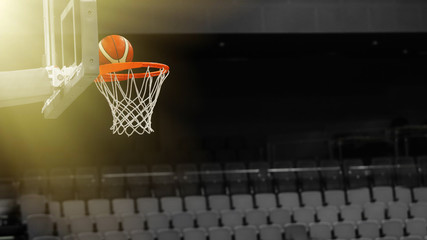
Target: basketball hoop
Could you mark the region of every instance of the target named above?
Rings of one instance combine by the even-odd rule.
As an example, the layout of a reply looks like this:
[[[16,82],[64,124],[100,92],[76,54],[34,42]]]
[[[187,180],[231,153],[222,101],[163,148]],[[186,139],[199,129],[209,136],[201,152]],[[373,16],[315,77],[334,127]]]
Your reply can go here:
[[[125,134],[129,136],[135,133],[141,135],[145,133],[149,134],[154,131],[151,126],[151,117],[163,83],[169,73],[169,68],[166,64],[146,62],[125,62],[123,63],[117,63],[100,65],[100,73],[98,77],[94,82],[99,90],[106,98],[112,112],[113,119],[113,123],[110,129],[115,134]],[[140,69],[145,68],[145,72],[139,73],[134,73],[133,69]],[[127,71],[127,73],[117,73],[122,71]],[[159,69],[153,72],[152,69]]]

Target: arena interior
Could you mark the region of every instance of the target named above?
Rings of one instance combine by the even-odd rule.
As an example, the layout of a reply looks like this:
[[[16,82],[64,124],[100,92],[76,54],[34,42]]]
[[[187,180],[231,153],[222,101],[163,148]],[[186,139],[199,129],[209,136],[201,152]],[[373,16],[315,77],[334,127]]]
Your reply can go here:
[[[58,119],[44,119],[40,112],[43,102],[0,109],[0,239],[10,240],[339,240],[427,240],[427,2],[423,0],[168,0],[117,1],[97,0],[99,39],[112,34],[123,35],[133,44],[135,61],[161,62],[170,66],[170,73],[163,86],[152,118],[153,134],[119,136],[111,132],[111,110],[93,83]],[[30,41],[36,34],[24,30],[12,36],[21,49],[13,55],[8,44],[0,44],[2,72],[30,68],[40,64],[41,58],[30,58],[25,54],[43,48],[42,42]],[[29,1],[21,1],[21,12],[42,10]],[[0,11],[9,11],[6,5]]]

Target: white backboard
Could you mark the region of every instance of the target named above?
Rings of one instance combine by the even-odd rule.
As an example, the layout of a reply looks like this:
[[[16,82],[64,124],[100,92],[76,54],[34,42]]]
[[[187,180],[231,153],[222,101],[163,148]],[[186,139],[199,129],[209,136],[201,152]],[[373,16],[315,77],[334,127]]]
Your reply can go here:
[[[0,7],[6,12],[19,13],[8,16],[10,24],[18,21],[19,25],[7,28],[2,37],[16,53],[23,47],[13,40],[25,38],[28,44],[32,44],[35,51],[24,55],[39,64],[23,64],[21,69],[19,65],[19,60],[14,61],[16,66],[7,68],[2,62],[4,69],[0,68],[0,107],[4,107],[37,102],[45,102],[42,111],[45,118],[58,118],[72,103],[93,81],[99,73],[98,52],[98,33],[96,0],[2,0]]]

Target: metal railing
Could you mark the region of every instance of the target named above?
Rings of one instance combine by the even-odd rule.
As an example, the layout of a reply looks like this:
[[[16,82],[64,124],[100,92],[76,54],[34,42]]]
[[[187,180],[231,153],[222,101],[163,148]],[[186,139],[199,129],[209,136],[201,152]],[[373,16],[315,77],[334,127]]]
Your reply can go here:
[[[258,174],[265,173],[269,174],[286,173],[311,172],[321,172],[330,171],[345,172],[358,170],[359,171],[365,171],[387,169],[397,169],[414,168],[418,169],[418,166],[414,164],[397,164],[395,165],[363,165],[343,167],[341,166],[327,167],[285,168],[254,169],[219,170],[190,171],[178,172],[152,172],[130,173],[108,173],[99,175],[101,180],[118,178],[155,177],[167,177],[171,176],[177,178],[184,176],[193,176],[214,175],[237,174]],[[93,175],[88,174],[84,175],[77,175],[55,176],[46,176],[24,177],[20,179],[21,181],[26,180],[30,180],[38,181],[43,180],[84,179],[98,179]]]

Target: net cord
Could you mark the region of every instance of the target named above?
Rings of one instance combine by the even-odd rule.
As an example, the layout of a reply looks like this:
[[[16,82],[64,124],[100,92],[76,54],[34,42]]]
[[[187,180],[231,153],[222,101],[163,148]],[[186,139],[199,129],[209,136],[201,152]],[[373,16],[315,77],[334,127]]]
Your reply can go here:
[[[114,72],[100,76],[95,83],[98,89],[105,98],[106,98],[111,110],[113,119],[113,123],[110,129],[115,134],[131,136],[132,134],[136,133],[141,135],[145,133],[150,133],[154,132],[151,126],[151,118],[163,83],[170,72],[162,68],[159,75],[153,76],[150,71],[150,67],[148,66],[143,78],[136,78],[132,69],[129,69],[127,73],[128,81],[121,81]],[[139,87],[138,82],[141,82]]]

